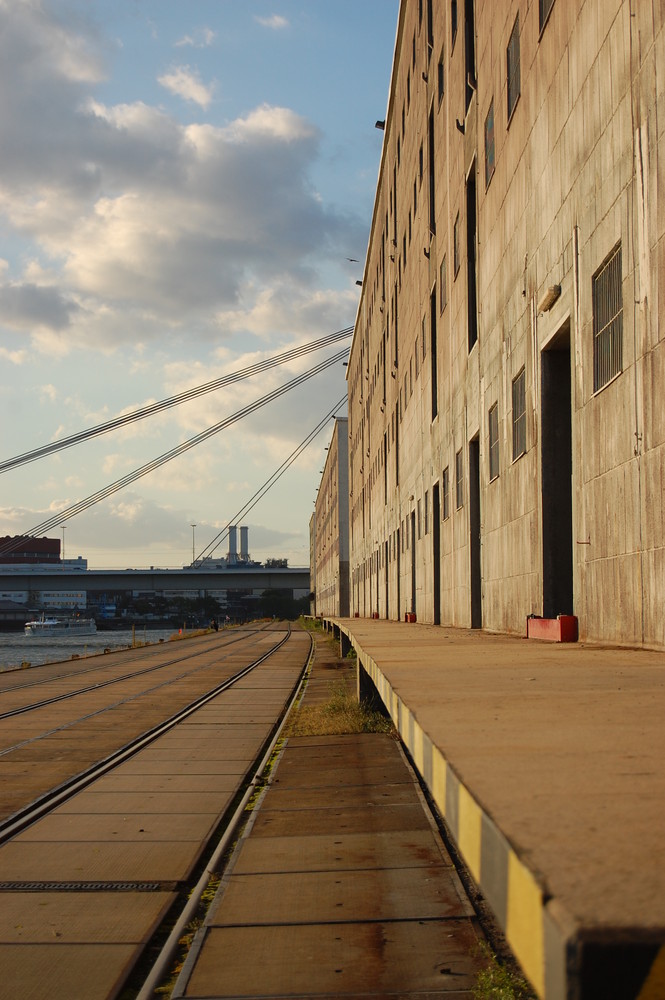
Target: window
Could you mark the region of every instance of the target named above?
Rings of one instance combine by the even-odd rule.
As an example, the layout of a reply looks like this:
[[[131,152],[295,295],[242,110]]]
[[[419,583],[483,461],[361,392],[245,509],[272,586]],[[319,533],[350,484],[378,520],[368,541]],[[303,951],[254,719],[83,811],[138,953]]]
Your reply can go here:
[[[447,304],[447,261],[446,254],[444,254],[441,261],[440,268],[440,311],[442,314]]]
[[[499,474],[499,433],[498,410],[498,403],[495,403],[491,408],[488,415],[489,435],[489,476],[490,482],[497,478]]]
[[[539,21],[540,31],[542,31],[547,21],[555,0],[539,0]]]
[[[463,486],[463,460],[462,449],[456,453],[455,462],[456,484],[456,509],[460,510],[463,506],[464,495]]]
[[[495,141],[494,118],[494,108],[492,99],[485,121],[485,174],[486,188],[488,187],[495,169]]]
[[[451,0],[451,51],[455,43],[457,32],[457,0]]]
[[[509,41],[507,52],[507,113],[509,122],[521,91],[520,63],[519,13],[516,17]]]
[[[422,502],[420,498],[417,501],[417,534],[419,540],[422,536]]]
[[[453,227],[453,257],[454,279],[456,279],[460,266],[459,241],[459,212],[458,212],[455,219]]]
[[[593,388],[595,393],[622,371],[623,308],[622,303],[622,260],[621,245],[619,244],[592,279],[593,327]]]
[[[421,329],[421,341],[422,353],[423,361],[426,357],[427,351],[427,319],[426,315],[422,318]]]
[[[429,492],[425,490],[424,499],[424,532],[426,536],[429,532]]]
[[[442,492],[443,496],[442,501],[442,518],[444,521],[448,519],[450,515],[450,506],[449,495],[450,491],[449,476],[449,468],[447,467],[443,470],[442,479]]]
[[[445,88],[444,52],[442,48],[440,55],[437,68],[437,87],[439,105],[444,97]]]
[[[513,462],[526,452],[526,402],[525,369],[523,368],[513,381],[512,386],[512,424]]]

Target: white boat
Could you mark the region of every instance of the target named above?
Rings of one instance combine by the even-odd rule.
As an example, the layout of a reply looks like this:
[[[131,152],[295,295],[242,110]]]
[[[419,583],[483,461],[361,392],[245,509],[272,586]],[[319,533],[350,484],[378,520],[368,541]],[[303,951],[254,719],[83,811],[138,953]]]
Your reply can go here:
[[[97,632],[95,618],[59,618],[42,616],[40,619],[27,622],[24,627],[25,634],[34,637],[65,637],[81,635],[91,635]]]

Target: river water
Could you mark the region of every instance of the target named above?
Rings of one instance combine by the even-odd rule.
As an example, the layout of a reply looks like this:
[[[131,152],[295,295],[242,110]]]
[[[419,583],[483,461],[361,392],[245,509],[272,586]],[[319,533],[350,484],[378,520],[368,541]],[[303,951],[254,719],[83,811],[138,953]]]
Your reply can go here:
[[[35,665],[71,659],[75,655],[79,657],[91,656],[101,652],[105,649],[117,649],[129,647],[133,642],[133,635],[131,630],[99,631],[92,635],[82,636],[33,638],[21,632],[0,632],[0,671],[26,664]],[[137,628],[135,634],[135,643],[157,643],[161,640],[167,640],[176,633],[178,629],[149,629]]]

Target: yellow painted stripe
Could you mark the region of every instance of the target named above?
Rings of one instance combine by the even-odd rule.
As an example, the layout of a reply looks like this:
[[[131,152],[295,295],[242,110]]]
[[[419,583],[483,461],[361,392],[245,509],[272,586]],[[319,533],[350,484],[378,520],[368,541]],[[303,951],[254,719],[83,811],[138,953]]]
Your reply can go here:
[[[424,775],[425,770],[424,765],[424,746],[423,733],[421,727],[416,723],[414,723],[414,740],[411,752],[416,767],[420,775]]]
[[[461,852],[476,882],[480,883],[481,865],[481,839],[482,835],[481,810],[465,787],[460,783],[458,801],[458,841]]]
[[[545,976],[542,891],[531,873],[519,860],[511,850],[508,860],[508,887],[506,937],[523,969],[539,995],[543,998],[545,991]]]
[[[662,1000],[665,996],[665,945],[659,951],[652,965],[648,976],[644,983],[638,996],[637,1000]]]
[[[432,748],[432,787],[430,790],[437,807],[442,817],[446,818],[446,784],[447,768],[446,761],[439,749],[434,746]]]

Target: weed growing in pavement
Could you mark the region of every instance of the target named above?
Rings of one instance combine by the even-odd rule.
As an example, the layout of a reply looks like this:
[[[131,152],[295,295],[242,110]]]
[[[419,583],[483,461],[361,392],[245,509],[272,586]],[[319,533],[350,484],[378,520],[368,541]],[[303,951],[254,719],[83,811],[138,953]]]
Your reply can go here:
[[[350,691],[344,680],[332,683],[329,687],[330,695],[327,702],[317,705],[304,705],[297,711],[289,730],[289,736],[354,734],[359,733],[393,733],[393,723],[381,713],[369,710],[365,704],[359,702],[354,692]]]
[[[535,995],[529,985],[517,971],[499,962],[497,957],[487,944],[481,944],[478,948],[478,952],[487,965],[478,973],[476,983],[472,990],[473,1000],[535,1000]]]

